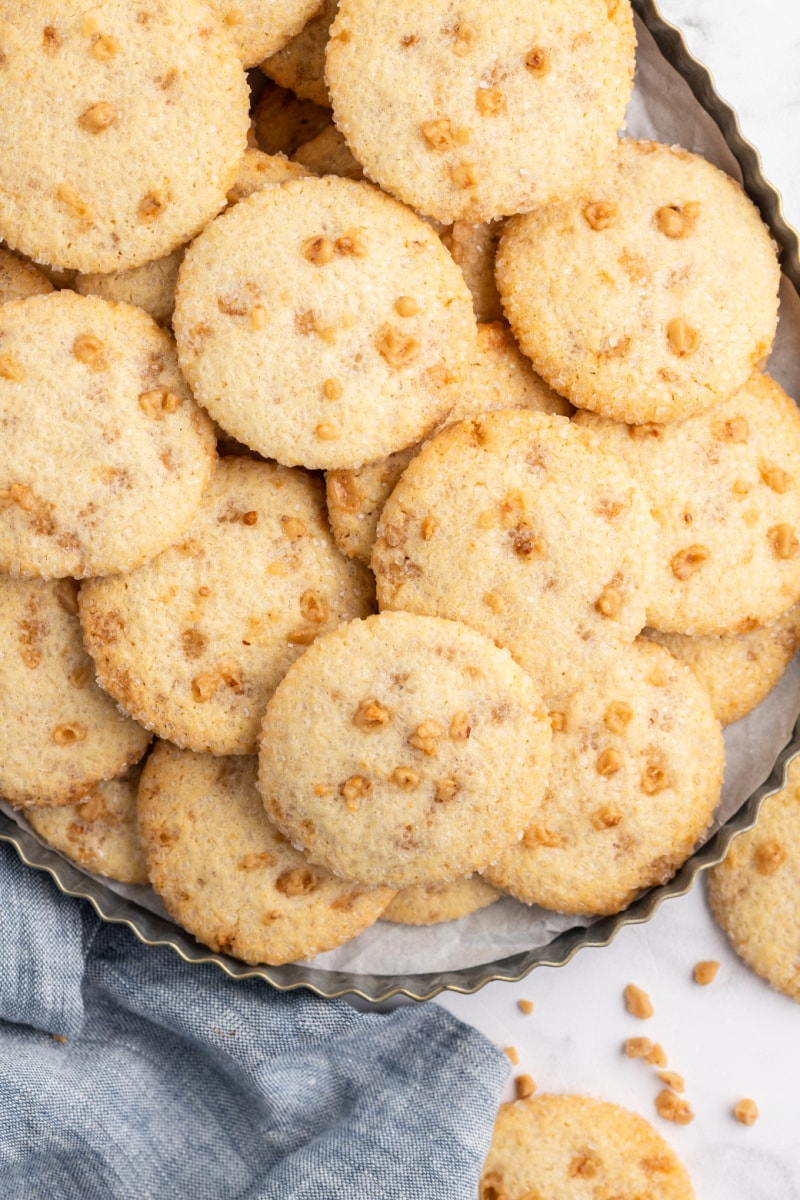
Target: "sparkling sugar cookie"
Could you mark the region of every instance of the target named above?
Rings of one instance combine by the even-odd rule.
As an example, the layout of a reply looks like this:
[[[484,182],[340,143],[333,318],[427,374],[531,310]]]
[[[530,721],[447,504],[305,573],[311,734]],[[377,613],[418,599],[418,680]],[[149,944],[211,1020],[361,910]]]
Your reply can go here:
[[[522,347],[547,382],[578,406],[630,424],[675,421],[711,406],[745,383],[753,368],[769,354],[777,325],[779,272],[776,250],[754,204],[734,180],[700,157],[675,147],[623,138],[609,162],[571,200],[511,219],[504,227],[496,260],[496,275],[505,313]]]
[[[458,399],[446,420],[451,423],[476,414],[504,408],[525,408],[567,416],[571,410],[568,403],[550,389],[532,369],[529,361],[521,353],[507,326],[500,322],[479,324],[475,352]],[[409,463],[421,447],[416,444],[381,461],[355,469],[327,472],[326,491],[329,516],[336,543],[344,553],[369,564],[376,536],[377,525],[383,506]]]
[[[0,745],[0,794],[14,806],[72,804],[90,792],[98,781],[111,779],[142,758],[151,735],[128,716],[122,715],[111,698],[95,683],[93,663],[84,648],[77,612],[77,588],[73,581],[17,580],[0,574]]]
[[[222,459],[184,539],[135,571],[86,582],[81,596],[80,611],[88,650],[94,656],[101,685],[129,712],[162,736],[186,748],[218,754],[253,753],[268,698],[292,663],[319,634],[373,610],[373,581],[367,570],[342,556],[335,547],[326,522],[321,482],[303,472],[243,457]]]
[[[710,696],[714,714],[724,726],[739,720],[763,701],[785,672],[800,645],[800,602],[781,616],[766,625],[742,634],[696,636],[659,632],[650,628],[644,630],[643,635],[665,647],[673,656],[686,663],[700,679]]]
[[[85,577],[134,568],[178,539],[190,522],[217,461],[211,421],[193,399],[179,369],[173,341],[146,313],[132,306],[64,291],[10,302],[0,308],[0,567],[11,574]]]
[[[520,410],[493,412],[449,427],[429,442],[407,468],[382,512],[372,561],[381,609],[400,609],[464,621],[506,647],[533,678],[546,699],[574,690],[590,675],[604,671],[643,628],[652,588],[654,524],[643,495],[623,464],[592,435],[559,416]]]
[[[800,759],[794,758],[788,768],[786,785],[776,793],[764,799],[755,827],[735,838],[725,859],[708,872],[708,895],[712,913],[729,938],[735,951],[750,968],[774,987],[796,1001],[800,1001]]]
[[[197,398],[226,431],[256,450],[285,464],[321,468],[353,467],[385,456],[420,439],[451,409],[474,347],[476,328],[469,291],[460,272],[432,229],[411,211],[369,185],[329,176],[297,180],[254,194],[209,225],[188,251],[179,276],[174,323],[181,365]]]
[[[488,639],[459,623],[390,612],[354,622],[316,641],[291,668],[268,704],[261,735],[259,785],[268,814],[283,833],[313,860],[342,876],[368,884],[401,887],[447,882],[487,864],[520,836],[537,809],[545,782],[551,735],[546,712],[529,677]],[[303,737],[286,735],[293,729],[303,730]]]
[[[233,40],[238,55],[244,66],[249,67],[257,65],[261,59],[281,49],[291,39],[300,33],[304,26],[319,8],[320,0],[209,0],[210,6],[216,13],[221,23]]]
[[[613,1104],[581,1096],[561,1094],[543,1094],[501,1105],[494,1127],[492,1142],[479,1184],[479,1200],[587,1200],[591,1197],[634,1197],[649,1200],[694,1200],[695,1194],[686,1170],[670,1146],[641,1116]]]
[[[137,826],[136,803],[140,769],[135,767],[127,771],[121,778],[98,783],[86,797],[74,805],[27,808],[25,815],[33,830],[52,847],[88,871],[120,882],[144,885],[148,883],[147,863]]]
[[[244,149],[248,124],[248,90],[242,67],[228,38],[207,6],[198,0],[150,0],[143,6],[109,0],[92,10],[78,0],[60,0],[56,6],[39,0],[23,5],[5,0],[0,5],[3,52],[3,104],[0,110],[0,234],[11,247],[42,261],[87,272],[122,270],[165,255],[194,236],[223,206]]]
[[[632,87],[635,41],[632,11],[628,0],[495,0],[491,5],[478,0],[409,0],[341,0],[326,52],[326,76],[336,123],[370,178],[414,208],[441,221],[485,221],[566,198],[583,185],[612,153]]]
[[[709,825],[721,791],[725,752],[720,727],[712,711],[709,696],[692,671],[656,644],[640,639],[620,653],[617,661],[572,695],[550,716],[554,732],[550,772],[541,808],[519,844],[506,850],[484,874],[490,883],[522,901],[566,913],[609,914],[624,909],[641,889],[666,882],[686,860]]]
[[[271,825],[256,789],[257,762],[254,757],[221,758],[187,752],[160,741],[148,759],[139,788],[138,818],[152,884],[173,918],[214,951],[228,953],[249,963],[281,964],[302,959],[333,948],[354,937],[377,920],[393,893],[385,888],[365,889],[343,881],[308,863]]]
[[[624,460],[649,502],[658,531],[656,546],[656,586],[648,607],[648,625],[663,631],[697,635],[741,633],[777,618],[800,598],[800,410],[777,383],[757,370],[740,390],[711,409],[679,422],[628,426],[587,413],[577,413],[574,424],[593,431],[605,447]]]

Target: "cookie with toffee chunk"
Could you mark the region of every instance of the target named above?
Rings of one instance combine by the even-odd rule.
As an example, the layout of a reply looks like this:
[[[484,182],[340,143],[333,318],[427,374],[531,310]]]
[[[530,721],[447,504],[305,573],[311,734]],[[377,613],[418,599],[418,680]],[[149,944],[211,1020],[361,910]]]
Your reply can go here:
[[[452,407],[475,345],[476,329],[470,295],[460,272],[432,229],[415,214],[370,185],[328,176],[296,180],[252,195],[208,226],[188,251],[179,276],[174,322],[181,366],[197,398],[226,431],[259,452],[282,463],[324,469],[355,466],[381,458],[422,438]]]
[[[568,913],[609,914],[624,909],[641,889],[666,882],[686,860],[709,825],[720,795],[724,763],[723,738],[705,689],[690,669],[655,644],[640,639],[620,653],[616,662],[571,695],[550,715],[554,733],[550,772],[541,808],[519,844],[506,850],[484,875],[493,885],[525,902]]]
[[[380,606],[464,621],[504,646],[530,674],[546,699],[571,691],[589,677],[606,669],[643,628],[652,588],[654,524],[643,495],[622,461],[601,445],[600,441],[563,417],[522,410],[493,412],[450,426],[430,441],[410,464],[383,509],[372,559]]]
[[[459,623],[401,613],[389,613],[353,622],[318,640],[290,669],[268,705],[261,733],[259,786],[268,813],[280,830],[310,858],[342,876],[365,884],[404,887],[450,881],[492,861],[504,847],[516,841],[539,807],[547,769],[551,735],[546,712],[528,676],[488,639]],[[286,729],[305,728],[303,738],[286,738]]]
[[[291,39],[300,33],[306,23],[317,11],[320,0],[210,0],[210,6],[216,13],[222,25],[232,38],[238,55],[244,66],[249,67],[255,66],[263,58],[281,49]]]
[[[178,539],[191,521],[216,462],[215,442],[209,417],[197,406],[179,369],[173,341],[146,313],[132,306],[64,291],[12,301],[0,308],[0,498],[0,569],[13,574],[81,578],[132,569]]]
[[[490,5],[477,0],[406,0],[401,6],[390,0],[341,0],[326,52],[326,76],[336,123],[369,177],[412,207],[441,221],[484,221],[564,199],[584,184],[612,152],[632,87],[635,37],[629,0],[496,0]]]
[[[0,11],[3,33],[3,103],[0,115],[0,234],[10,247],[42,261],[87,272],[123,270],[163,256],[189,240],[223,207],[245,145],[248,123],[248,87],[232,45],[208,6],[198,0],[148,0],[143,6],[109,0],[92,10],[78,0],[23,4],[3,0]]]
[[[152,884],[172,917],[208,947],[251,963],[280,964],[306,958],[344,943],[375,922],[393,894],[386,888],[368,889],[344,882],[317,866],[312,866],[277,832],[268,819],[255,786],[257,765],[254,757],[221,758],[187,752],[160,741],[147,761],[139,787],[138,818]]]
[[[113,701],[95,682],[93,662],[85,651],[77,611],[77,586],[71,581],[16,580],[5,575],[0,576],[0,717],[0,795],[17,806],[73,804],[90,792],[98,781],[114,778],[143,756],[151,734],[119,710]]]
[[[221,460],[191,526],[179,542],[137,570],[86,582],[79,607],[88,649],[96,661],[99,680],[122,707],[165,738],[190,749],[223,755],[253,753],[267,700],[291,664],[317,636],[373,609],[373,581],[368,571],[338,553],[327,526],[321,483],[303,471],[241,457]]]
[[[777,325],[779,268],[775,247],[756,207],[735,181],[708,162],[677,147],[622,138],[611,160],[571,199],[510,220],[504,227],[496,260],[496,275],[505,313],[521,345],[547,382],[577,406],[629,424],[676,421],[713,406],[739,387],[770,351]]]

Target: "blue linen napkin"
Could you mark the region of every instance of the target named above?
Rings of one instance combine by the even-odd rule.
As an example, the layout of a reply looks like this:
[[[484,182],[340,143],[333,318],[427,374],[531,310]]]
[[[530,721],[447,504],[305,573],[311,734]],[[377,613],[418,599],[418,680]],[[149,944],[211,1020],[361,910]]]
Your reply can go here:
[[[0,843],[0,1197],[4,1200],[258,1200],[395,1200],[472,1200],[488,1148],[499,1096],[508,1071],[507,1058],[481,1035],[434,1004],[400,1008],[388,1014],[361,1014],[342,1001],[325,1001],[306,991],[278,994],[261,980],[233,981],[213,966],[186,965],[170,949],[143,947],[126,928],[101,923],[87,903],[62,896],[48,876],[23,866],[10,844]]]

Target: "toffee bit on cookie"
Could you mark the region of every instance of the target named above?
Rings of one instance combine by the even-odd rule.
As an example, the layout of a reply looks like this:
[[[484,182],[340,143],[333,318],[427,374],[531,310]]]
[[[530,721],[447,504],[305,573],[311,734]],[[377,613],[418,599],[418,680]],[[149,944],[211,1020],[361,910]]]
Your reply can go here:
[[[317,235],[306,240],[302,247],[302,255],[306,260],[316,266],[322,266],[332,261],[334,257],[334,247],[331,241],[324,235]]]
[[[97,34],[92,41],[90,51],[92,57],[101,62],[107,62],[115,58],[119,51],[120,47],[118,40],[111,35],[107,35]]]
[[[532,1077],[528,1074],[522,1074],[515,1077],[514,1084],[515,1082],[516,1099],[523,1100],[528,1098],[534,1094],[536,1090],[536,1084]]]
[[[706,546],[696,544],[685,548],[674,555],[670,561],[672,572],[679,580],[684,581],[688,579],[698,571],[709,558],[709,552]]]
[[[392,772],[390,779],[398,786],[405,790],[410,790],[418,786],[420,782],[420,777],[417,771],[410,767],[398,766]]]
[[[733,1110],[733,1114],[736,1120],[745,1125],[750,1126],[754,1124],[759,1116],[759,1111],[755,1101],[750,1098],[745,1098],[737,1102]]]
[[[410,296],[402,295],[395,302],[394,307],[399,316],[406,318],[410,318],[419,314],[419,307],[416,301]]]
[[[774,554],[778,559],[787,560],[796,557],[800,548],[800,542],[793,527],[787,524],[781,524],[768,529],[767,537]]]
[[[98,102],[85,110],[78,119],[78,124],[86,133],[97,134],[103,132],[111,127],[117,120],[119,115],[115,107],[107,102]]]
[[[380,327],[375,338],[375,346],[381,356],[392,369],[399,370],[412,364],[418,357],[420,350],[420,343],[417,338],[403,334],[398,330],[389,324],[385,324]]]
[[[525,59],[525,67],[535,76],[542,77],[550,72],[550,60],[546,50],[539,46],[535,46],[530,50]]]
[[[753,859],[756,870],[760,875],[772,875],[781,867],[786,857],[786,851],[778,841],[763,841],[754,848]]]
[[[105,372],[108,368],[108,364],[103,343],[95,335],[85,334],[77,337],[73,344],[72,351],[75,358],[94,372]]]
[[[660,1092],[655,1101],[656,1110],[663,1119],[681,1125],[687,1125],[694,1119],[694,1115],[687,1101],[670,1089],[666,1088]]]
[[[88,730],[86,726],[78,721],[60,724],[54,728],[52,735],[52,739],[57,745],[68,746],[85,740],[88,734]]]
[[[622,608],[622,596],[618,588],[608,584],[602,591],[595,604],[595,609],[604,616],[611,619],[618,617]]]
[[[598,774],[604,777],[608,777],[621,770],[624,764],[624,757],[619,751],[610,747],[601,752],[596,761],[595,766]]]
[[[517,1006],[521,1013],[526,1016],[532,1014],[534,1007],[533,1002],[527,999],[519,999],[517,1002]]]
[[[633,711],[629,705],[622,701],[613,701],[605,710],[603,721],[606,728],[611,732],[620,735],[624,734],[633,716]]]
[[[361,702],[353,717],[353,724],[368,732],[384,728],[392,721],[392,713],[375,698],[370,698]]]
[[[699,346],[700,338],[698,331],[691,326],[681,316],[670,320],[666,327],[667,340],[671,351],[678,357],[682,358],[693,354]]]
[[[471,731],[471,727],[469,715],[463,711],[455,712],[450,724],[449,733],[450,740],[466,740],[470,737]]]
[[[0,355],[0,377],[6,379],[16,382],[22,382],[26,377],[25,369],[13,355],[7,353]]]
[[[716,976],[720,966],[719,962],[715,960],[704,960],[697,963],[694,968],[693,975],[694,981],[701,986],[706,986],[712,983]]]
[[[603,201],[596,201],[586,205],[583,210],[584,218],[592,230],[599,231],[608,228],[615,223],[618,216],[618,210],[615,204]]]
[[[656,212],[655,217],[656,223],[661,233],[672,239],[684,238],[692,230],[698,211],[698,206],[690,203],[685,206],[673,205],[662,206]]]
[[[625,987],[623,995],[627,1011],[632,1015],[640,1019],[648,1019],[654,1015],[654,1008],[647,993],[636,985],[631,983]]]

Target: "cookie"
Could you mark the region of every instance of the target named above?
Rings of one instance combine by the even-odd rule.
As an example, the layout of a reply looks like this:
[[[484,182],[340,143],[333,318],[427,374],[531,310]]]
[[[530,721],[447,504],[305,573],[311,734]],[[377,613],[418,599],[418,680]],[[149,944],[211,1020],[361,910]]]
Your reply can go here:
[[[233,40],[237,54],[245,67],[252,67],[259,63],[261,59],[281,49],[292,38],[299,34],[308,20],[314,15],[319,6],[320,0],[210,0],[210,5]]]
[[[148,883],[147,864],[137,825],[136,801],[140,769],[135,767],[128,770],[122,777],[97,784],[85,798],[74,805],[26,809],[26,818],[36,833],[52,847],[80,866],[91,872],[120,882],[144,885]]]
[[[544,785],[551,738],[546,712],[528,676],[488,639],[458,623],[400,613],[388,613],[353,622],[316,641],[290,669],[267,706],[260,744],[259,786],[268,813],[280,830],[309,856],[337,874],[367,884],[401,888],[450,881],[492,861],[503,848],[517,839],[536,812]],[[305,728],[304,738],[287,738],[286,730]]]
[[[77,613],[77,586],[71,581],[17,580],[0,575],[0,716],[0,794],[14,806],[73,804],[91,791],[98,781],[112,779],[141,758],[151,738],[146,731],[118,710],[112,699],[95,684],[93,663],[84,649]]]
[[[650,1200],[694,1200],[695,1195],[688,1174],[673,1150],[641,1116],[613,1104],[577,1095],[543,1094],[501,1105],[494,1127],[492,1142],[479,1185],[480,1200],[532,1200],[535,1196],[557,1200],[583,1200],[591,1196],[640,1197]]]
[[[447,883],[408,888],[400,890],[381,915],[383,921],[408,925],[425,925],[436,924],[460,918],[487,907],[500,898],[500,893],[477,875],[472,875]]]
[[[502,221],[496,221],[474,224],[458,221],[448,227],[440,236],[464,275],[473,298],[473,303],[476,319],[480,322],[492,322],[502,319],[503,313],[494,275],[494,263],[497,246],[502,229]]]
[[[0,416],[5,434],[0,442],[0,569],[14,574],[85,577],[133,568],[178,539],[191,520],[216,462],[212,423],[195,403],[180,372],[172,339],[143,312],[128,305],[62,291],[11,302],[0,308]]]
[[[800,793],[800,761],[795,756],[788,768],[786,786],[763,800],[756,827],[734,838],[724,862],[708,871],[708,897],[714,917],[728,936],[736,952],[749,967],[774,987],[796,1001],[800,1001]]]
[[[373,583],[369,573],[337,552],[326,524],[322,486],[307,473],[245,458],[222,459],[183,540],[137,570],[85,583],[79,606],[88,649],[95,659],[101,684],[129,712],[161,736],[187,748],[221,755],[253,753],[267,699],[292,663],[317,636],[354,617],[367,615],[373,609]]]
[[[479,324],[475,353],[458,399],[447,419],[448,424],[481,412],[516,407],[564,415],[572,411],[567,402],[547,387],[533,371],[528,360],[521,354],[507,326],[499,322]],[[421,448],[418,443],[385,459],[355,469],[327,472],[326,479],[328,511],[337,545],[346,554],[369,564],[376,536],[377,525],[383,506],[409,463]]]
[[[330,174],[361,181],[364,177],[363,169],[354,157],[339,131],[332,124],[327,126],[311,140],[303,144],[294,152],[293,161],[304,166],[315,174],[322,175]]]
[[[303,100],[287,89],[267,82],[253,111],[253,129],[258,147],[264,152],[271,155],[280,153],[290,156],[302,145],[312,139],[331,124],[331,115],[329,109],[318,105],[309,100]]]
[[[640,638],[600,675],[572,694],[551,716],[554,732],[550,772],[541,808],[519,844],[503,852],[485,874],[490,883],[524,902],[571,914],[612,914],[627,906],[641,889],[667,882],[688,857],[709,824],[721,791],[724,762],[723,738],[705,689],[690,669],[655,644]]]
[[[125,271],[101,273],[77,273],[73,286],[75,291],[82,295],[95,295],[111,301],[118,301],[134,305],[144,310],[160,325],[168,327],[171,321],[174,305],[174,295],[178,272],[184,256],[185,248],[179,247],[168,255]]]
[[[420,439],[452,408],[476,337],[471,298],[460,272],[431,228],[410,211],[369,185],[329,176],[297,180],[254,194],[209,225],[188,251],[179,276],[174,323],[181,366],[197,398],[226,431],[262,454],[286,464],[326,469],[355,466],[381,458]]]
[[[227,193],[227,201],[230,206],[267,186],[282,184],[289,180],[307,176],[310,172],[300,164],[293,162],[281,154],[269,155],[257,149],[248,148],[240,165],[234,185]]]
[[[254,757],[221,758],[187,752],[160,741],[147,761],[139,789],[138,818],[152,884],[173,918],[214,951],[228,953],[249,963],[281,964],[307,958],[348,941],[377,920],[392,894],[388,889],[364,889],[342,881],[311,865],[270,825],[256,788],[256,761]]]
[[[144,10],[120,0],[109,0],[92,13],[78,0],[62,0],[54,10],[2,0],[4,102],[0,116],[0,234],[10,247],[42,261],[87,272],[122,270],[162,257],[189,240],[222,208],[245,145],[248,122],[248,89],[241,65],[225,32],[200,0],[150,0]]]
[[[680,422],[630,427],[585,413],[575,415],[575,423],[593,431],[607,448],[623,458],[648,500],[659,531],[656,546],[656,587],[648,608],[648,624],[663,631],[700,635],[741,633],[772,620],[792,606],[800,595],[800,411],[777,383],[757,371],[738,392],[709,410]]]
[[[627,0],[608,5],[597,0],[497,0],[492,4],[464,0],[456,7],[448,0],[407,0],[401,7],[391,0],[341,0],[326,52],[326,77],[336,123],[369,177],[407,204],[441,221],[484,221],[565,199],[584,184],[612,153],[632,87],[635,41],[632,12]]]
[[[48,278],[37,267],[0,246],[0,304],[16,299],[24,298],[31,295],[46,294],[53,290],[53,286]]]
[[[767,625],[739,635],[723,636],[694,636],[671,633],[661,633],[647,627],[643,632],[645,636],[665,647],[671,654],[691,667],[709,693],[714,714],[722,725],[728,725],[743,717],[763,701],[782,676],[800,645],[800,603]]]
[[[460,619],[508,648],[547,699],[571,691],[591,675],[608,668],[643,627],[651,590],[654,525],[643,496],[622,462],[591,435],[562,417],[527,411],[499,411],[450,426],[430,441],[410,464],[383,509],[372,559],[380,607]]]
[[[322,107],[331,107],[325,80],[325,56],[330,26],[336,14],[338,0],[325,0],[319,12],[307,22],[303,29],[280,50],[271,55],[259,64],[261,71],[282,88],[289,89],[302,99],[309,100]]]
[[[510,220],[503,230],[496,260],[496,277],[506,315],[522,347],[547,382],[575,405],[630,424],[675,421],[708,408],[744,384],[754,367],[769,354],[777,323],[779,272],[776,250],[754,204],[735,181],[706,161],[677,147],[622,139],[610,161],[572,199]]]

